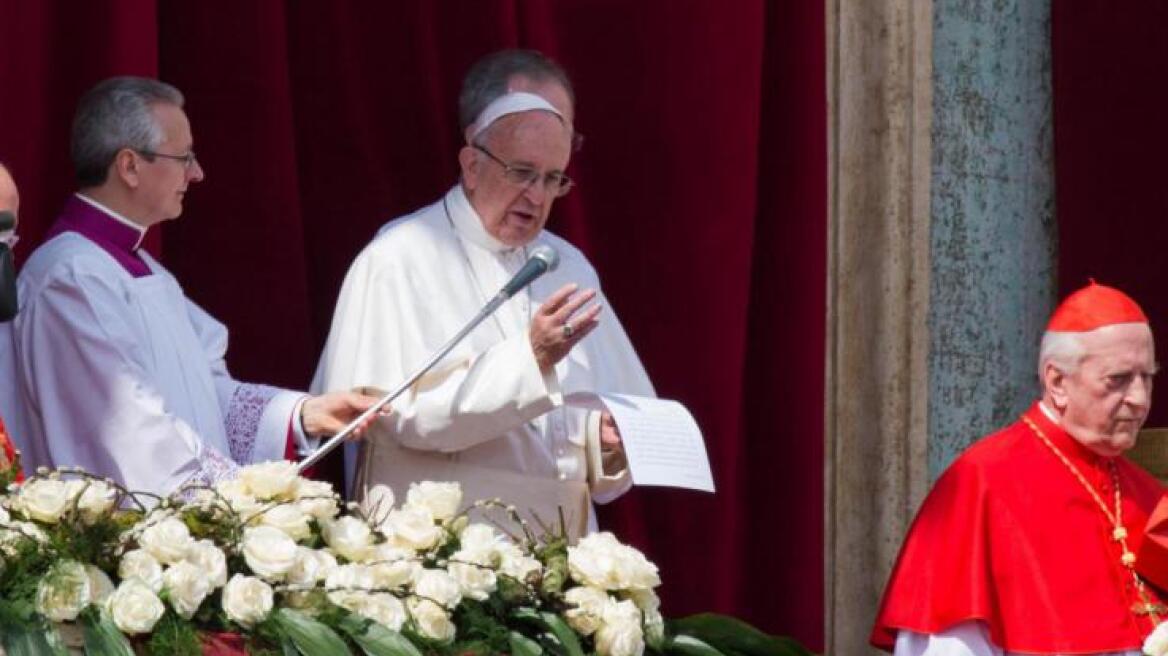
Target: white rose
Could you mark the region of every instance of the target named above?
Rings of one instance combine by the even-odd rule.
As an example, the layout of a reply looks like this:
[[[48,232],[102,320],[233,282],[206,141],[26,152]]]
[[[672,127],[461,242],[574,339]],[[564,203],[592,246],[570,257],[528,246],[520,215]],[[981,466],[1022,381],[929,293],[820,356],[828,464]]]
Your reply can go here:
[[[36,597],[36,610],[53,622],[74,621],[80,612],[92,602],[91,584],[88,572],[82,564],[73,560],[65,560],[56,562],[39,582]]]
[[[174,517],[168,517],[150,526],[143,531],[138,541],[141,548],[151,555],[161,563],[169,565],[183,560],[194,542],[185,523]]]
[[[395,503],[395,496],[391,488],[383,484],[377,484],[366,490],[360,506],[362,515],[369,518],[371,524],[378,528],[382,524]]]
[[[331,485],[326,482],[300,478],[297,483],[296,495],[296,504],[303,512],[321,521],[330,520],[336,516],[339,511],[334,490]]]
[[[427,509],[419,507],[408,507],[392,510],[382,526],[382,530],[387,531],[393,544],[402,547],[419,550],[427,550],[438,544],[443,535],[442,529],[434,524],[434,518]]]
[[[405,506],[426,509],[433,518],[439,521],[451,519],[458,513],[462,499],[462,493],[460,485],[455,482],[443,482],[424,481],[416,483],[411,483],[407,495]]]
[[[296,464],[285,461],[272,461],[248,466],[242,468],[239,472],[238,478],[252,495],[260,499],[291,499],[297,490],[299,477]]]
[[[475,564],[456,562],[451,562],[448,566],[449,575],[459,584],[463,596],[479,601],[485,601],[496,588],[497,581],[495,573],[492,569]]]
[[[353,611],[394,631],[400,631],[406,620],[406,610],[402,601],[390,593],[373,593],[365,595],[365,602]]]
[[[79,491],[76,485],[70,485],[65,481],[54,479],[36,479],[21,486],[18,493],[18,508],[31,519],[47,523],[56,523],[71,506],[75,494]]]
[[[594,587],[584,586],[580,586],[569,589],[563,597],[567,603],[574,606],[563,613],[567,623],[576,631],[582,635],[587,636],[591,635],[599,629],[603,621],[604,610],[611,601],[607,592]]]
[[[352,590],[372,590],[375,586],[374,579],[368,567],[358,564],[348,564],[335,567],[327,574],[325,581],[325,587],[329,589]]]
[[[640,656],[644,650],[644,640],[640,611],[632,601],[611,602],[605,608],[603,622],[595,634],[595,645],[597,653],[601,656]]]
[[[141,549],[126,552],[122,557],[118,569],[118,577],[124,582],[130,580],[139,580],[154,592],[161,591],[163,583],[163,573],[161,564],[152,555]]]
[[[224,611],[230,620],[248,628],[265,619],[273,607],[273,588],[260,579],[239,574],[235,574],[224,588],[221,602]]]
[[[287,575],[288,582],[298,586],[313,587],[318,581],[326,580],[330,572],[338,567],[336,559],[329,552],[314,550],[303,546],[297,548],[297,557],[294,565]]]
[[[652,644],[659,644],[664,638],[664,619],[659,611],[660,605],[660,599],[652,589],[633,589],[626,594],[641,611],[644,619],[644,628],[647,640]]]
[[[538,575],[542,569],[542,564],[536,559],[523,553],[520,549],[512,545],[508,545],[500,550],[499,573],[509,576],[520,581],[525,581],[534,574]]]
[[[165,612],[165,607],[155,592],[138,579],[130,579],[122,582],[113,594],[108,597],[106,604],[107,610],[116,627],[121,631],[129,635],[149,633]]]
[[[47,542],[48,538],[44,531],[31,522],[16,521],[8,524],[0,530],[0,550],[3,554],[14,558],[20,555],[20,545],[26,541],[32,540],[43,543]]]
[[[330,601],[337,605],[363,617],[370,619],[395,631],[399,631],[406,620],[406,610],[404,604],[396,597],[388,593],[372,593],[360,591],[335,591],[328,594]]]
[[[8,524],[11,520],[9,512],[2,506],[0,506],[0,524]]]
[[[384,590],[390,590],[406,586],[418,576],[422,569],[421,563],[409,560],[397,560],[386,562],[375,562],[367,564],[366,568],[372,579],[372,588]]]
[[[259,516],[260,525],[270,526],[281,530],[291,538],[298,541],[307,539],[311,536],[310,517],[297,506],[290,503],[285,503],[266,510]]]
[[[90,479],[82,490],[77,504],[84,522],[91,524],[95,522],[107,513],[113,508],[117,495],[116,489],[102,481]]]
[[[569,568],[572,578],[581,583],[610,590],[645,589],[656,587],[660,582],[656,566],[645,558],[643,554],[634,548],[620,543],[611,533],[601,532],[586,536],[574,547],[569,547]]]
[[[185,561],[176,564],[167,569],[163,576],[164,587],[167,592],[169,601],[179,616],[189,620],[193,616],[212,589],[212,584],[210,580],[197,566],[190,562]]]
[[[247,486],[237,478],[217,483],[216,490],[223,499],[227,502],[231,509],[245,521],[252,521],[265,506],[248,491]]]
[[[109,576],[102,570],[93,565],[87,564],[85,568],[90,581],[90,590],[92,603],[97,604],[102,604],[115,591],[115,587]]]
[[[367,523],[353,516],[343,516],[336,520],[324,524],[323,535],[326,543],[339,555],[351,561],[357,561],[363,558],[372,544],[372,531]]]
[[[248,527],[243,532],[242,550],[246,563],[254,574],[271,581],[281,581],[296,563],[297,553],[297,544],[281,530],[270,526]]]
[[[1161,622],[1145,640],[1142,649],[1143,653],[1148,656],[1168,656],[1168,622]]]
[[[427,599],[412,597],[406,602],[409,613],[418,631],[429,638],[443,642],[452,641],[455,636],[456,628],[447,612],[442,607]]]
[[[507,544],[494,528],[486,524],[476,523],[465,527],[459,536],[460,548],[465,551],[477,553],[498,551]]]
[[[199,568],[209,580],[213,589],[222,588],[227,582],[227,569],[225,553],[210,540],[204,539],[193,543],[187,553],[186,560]]]
[[[462,589],[458,582],[446,571],[434,569],[423,569],[417,576],[414,583],[414,591],[416,595],[427,598],[448,608],[453,609],[461,601]]]

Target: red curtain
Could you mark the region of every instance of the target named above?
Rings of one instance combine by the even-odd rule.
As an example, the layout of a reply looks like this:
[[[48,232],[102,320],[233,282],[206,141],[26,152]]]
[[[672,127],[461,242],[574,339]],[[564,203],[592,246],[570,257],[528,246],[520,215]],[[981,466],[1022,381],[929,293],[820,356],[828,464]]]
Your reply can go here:
[[[1168,150],[1168,125],[1164,121],[1168,92],[1168,4],[1153,0],[1132,0],[1119,4],[1102,0],[1077,0],[1052,3],[1052,47],[1060,293],[1065,294],[1085,284],[1089,277],[1124,289],[1141,303],[1163,348],[1168,330],[1168,297],[1162,285],[1168,280],[1168,219],[1168,188],[1164,158]],[[1162,385],[1154,393],[1149,426],[1168,426],[1168,388]]]
[[[587,140],[569,169],[580,188],[558,203],[549,226],[588,253],[661,394],[687,404],[704,430],[718,486],[717,495],[642,487],[602,512],[602,524],[644,549],[662,568],[667,613],[713,610],[738,614],[770,631],[793,635],[817,650],[823,645],[823,400],[826,227],[826,121],[823,2],[604,0],[437,2],[30,2],[0,1],[0,158],[9,163],[23,193],[20,257],[38,242],[72,185],[67,156],[68,122],[80,92],[112,74],[157,75],[184,90],[206,180],[189,193],[183,218],[166,224],[154,246],[193,297],[232,328],[230,363],[237,376],[292,386],[306,385],[325,336],[339,284],[352,258],[385,221],[434,200],[456,180],[458,139],[455,102],[461,75],[482,53],[513,46],[537,48],[564,64],[578,89],[577,124]]]

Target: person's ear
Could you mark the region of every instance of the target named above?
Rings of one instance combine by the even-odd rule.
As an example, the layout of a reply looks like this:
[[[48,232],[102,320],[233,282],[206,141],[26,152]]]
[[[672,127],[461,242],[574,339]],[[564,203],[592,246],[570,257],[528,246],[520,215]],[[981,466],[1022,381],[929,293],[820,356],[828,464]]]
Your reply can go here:
[[[1060,369],[1053,363],[1048,361],[1043,368],[1043,384],[1054,406],[1054,410],[1061,413],[1067,408],[1069,394],[1066,387],[1068,375]]]
[[[479,170],[479,159],[478,154],[472,146],[466,145],[460,151],[458,156],[462,180],[464,185],[468,192],[473,190],[478,186]]]
[[[124,148],[116,154],[114,160],[111,164],[110,173],[122,181],[124,185],[132,189],[136,189],[140,183],[140,172],[141,162],[138,156],[128,148]]]

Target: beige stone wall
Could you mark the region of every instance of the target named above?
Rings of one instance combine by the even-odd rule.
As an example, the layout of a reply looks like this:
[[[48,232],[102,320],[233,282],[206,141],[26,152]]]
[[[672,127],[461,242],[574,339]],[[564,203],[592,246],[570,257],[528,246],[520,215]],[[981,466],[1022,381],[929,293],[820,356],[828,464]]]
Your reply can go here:
[[[866,645],[881,592],[909,521],[927,489],[927,316],[929,292],[929,244],[932,0],[881,0],[876,2],[828,0],[829,206],[830,211],[826,415],[826,628],[828,653],[853,655],[874,652]]]

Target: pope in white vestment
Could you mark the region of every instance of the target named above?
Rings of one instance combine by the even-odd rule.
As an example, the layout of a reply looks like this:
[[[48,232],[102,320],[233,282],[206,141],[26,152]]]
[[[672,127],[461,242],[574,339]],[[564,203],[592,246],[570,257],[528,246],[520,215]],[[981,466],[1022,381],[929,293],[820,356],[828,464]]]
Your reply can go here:
[[[395,388],[454,334],[516,273],[534,246],[545,243],[560,252],[560,266],[514,296],[495,315],[480,325],[421,381],[394,402],[394,414],[371,427],[358,467],[356,492],[381,482],[403,495],[412,481],[457,480],[462,484],[466,501],[496,496],[547,521],[557,520],[557,506],[563,507],[573,535],[595,526],[590,499],[605,503],[625,492],[631,484],[627,471],[615,476],[603,474],[599,442],[600,412],[565,405],[565,396],[582,392],[614,392],[653,396],[654,389],[615,313],[607,312],[597,327],[544,377],[536,363],[527,335],[533,309],[566,283],[598,288],[597,274],[578,249],[545,230],[524,247],[508,247],[489,235],[459,184],[437,203],[386,225],[354,261],[341,290],[331,331],[311,390],[316,391],[368,387]]]

